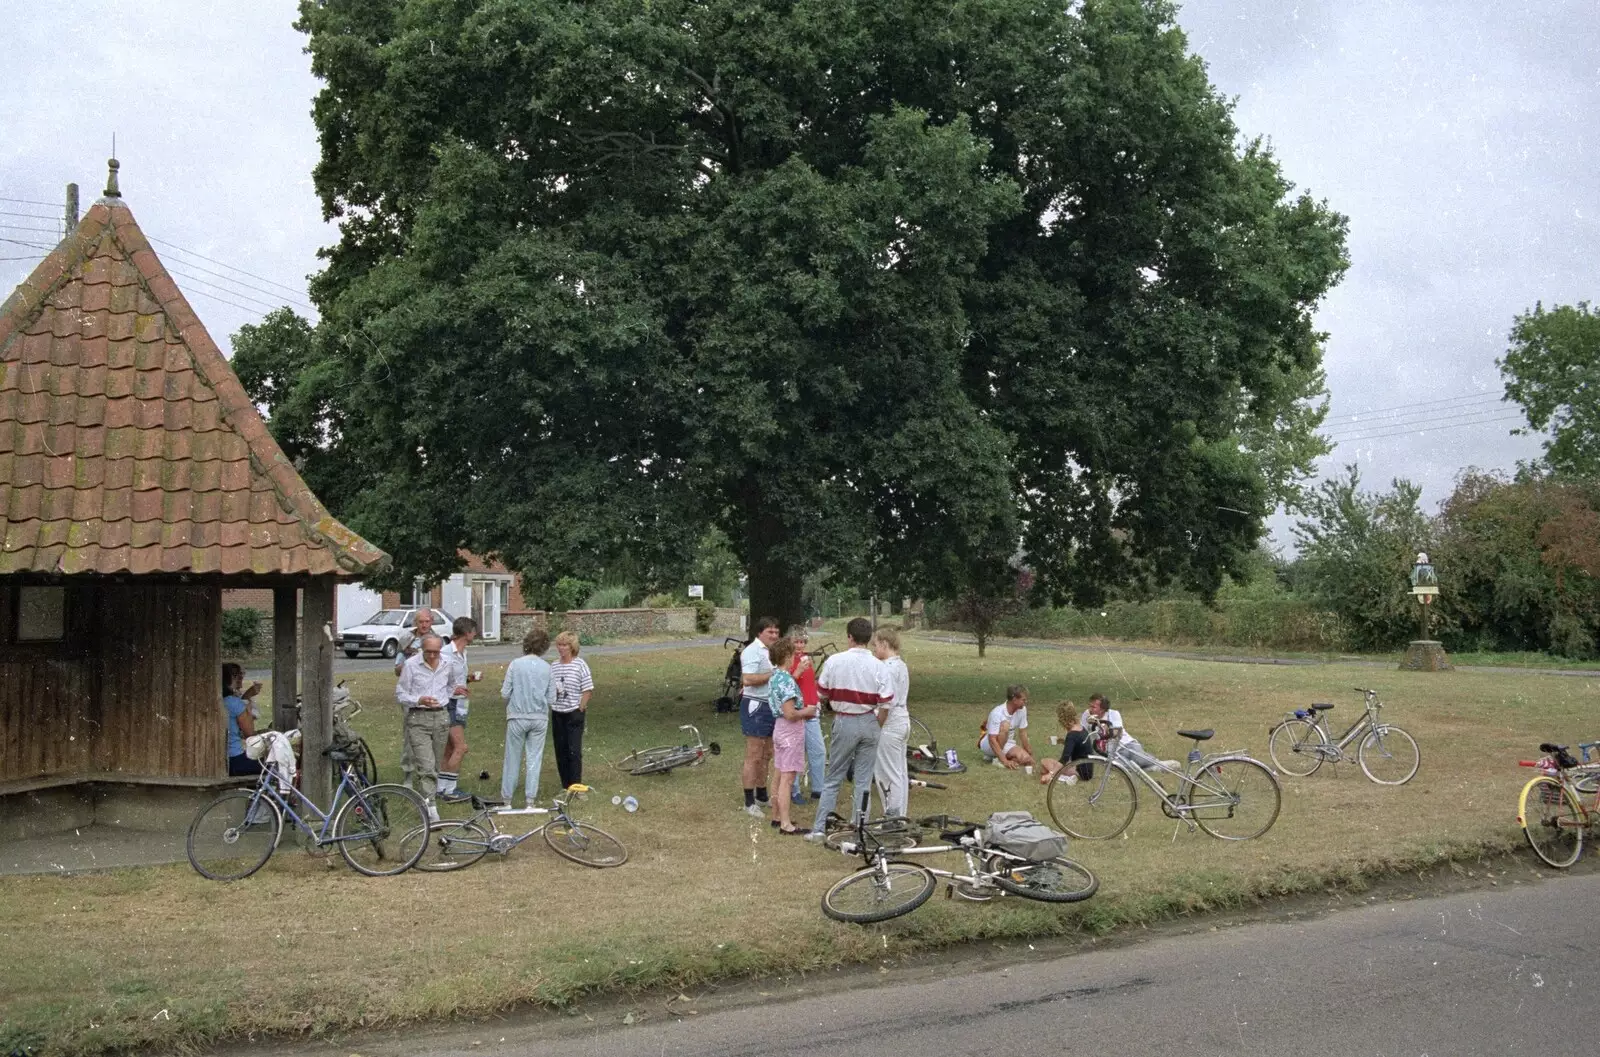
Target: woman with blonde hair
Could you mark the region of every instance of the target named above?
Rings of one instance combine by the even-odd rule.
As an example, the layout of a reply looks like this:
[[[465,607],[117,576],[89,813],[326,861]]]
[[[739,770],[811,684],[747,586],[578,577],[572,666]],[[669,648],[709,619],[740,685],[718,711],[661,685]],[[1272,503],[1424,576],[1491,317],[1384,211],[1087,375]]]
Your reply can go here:
[[[874,771],[874,784],[878,788],[883,816],[904,816],[908,809],[908,781],[906,750],[910,727],[907,704],[909,691],[909,672],[900,655],[900,639],[896,627],[884,626],[875,631],[870,642],[873,653],[889,671],[889,681],[894,693],[894,700],[879,713],[881,728]]]
[[[817,671],[806,649],[809,639],[809,630],[803,623],[791,627],[786,636],[794,645],[794,652],[786,668],[795,681],[801,694],[802,706],[812,711],[805,723],[805,772],[808,776],[810,799],[820,799],[826,761],[825,739],[821,729],[820,712],[820,696],[817,681]],[[798,777],[793,784],[791,803],[798,805],[806,804],[807,800]]]
[[[582,746],[587,710],[594,687],[591,673],[587,663],[578,656],[580,649],[578,636],[569,630],[556,635],[555,644],[560,658],[551,667],[551,678],[555,688],[555,702],[552,707],[551,722],[555,757],[562,789],[582,782]]]

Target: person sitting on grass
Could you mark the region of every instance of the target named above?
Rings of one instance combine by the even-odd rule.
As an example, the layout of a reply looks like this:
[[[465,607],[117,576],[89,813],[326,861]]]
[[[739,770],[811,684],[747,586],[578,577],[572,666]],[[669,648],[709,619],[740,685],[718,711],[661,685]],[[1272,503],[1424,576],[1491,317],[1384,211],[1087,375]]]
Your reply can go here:
[[[1109,698],[1097,692],[1089,700],[1089,708],[1068,722],[1072,707],[1070,701],[1058,706],[1058,715],[1069,728],[1059,761],[1048,760],[1042,765],[1041,784],[1048,784],[1054,776],[1074,764],[1060,779],[1068,784],[1093,778],[1093,765],[1088,759],[1092,754],[1109,755],[1112,748],[1121,761],[1142,768],[1156,766],[1158,761],[1146,752],[1140,743],[1125,731],[1120,712],[1111,708]]]
[[[1005,702],[996,706],[990,711],[977,746],[986,760],[997,762],[1008,769],[1014,770],[1031,765],[1034,761],[1026,729],[1028,725],[1027,710],[1028,693],[1025,686],[1014,684],[1007,688]]]
[[[805,835],[809,830],[796,828],[791,819],[791,791],[806,767],[806,723],[817,711],[818,706],[804,704],[802,692],[787,667],[796,649],[794,641],[780,637],[772,643],[769,652],[773,667],[767,703],[774,717],[772,740],[774,767],[778,774],[776,796],[774,801],[776,817],[771,824],[785,835]]]

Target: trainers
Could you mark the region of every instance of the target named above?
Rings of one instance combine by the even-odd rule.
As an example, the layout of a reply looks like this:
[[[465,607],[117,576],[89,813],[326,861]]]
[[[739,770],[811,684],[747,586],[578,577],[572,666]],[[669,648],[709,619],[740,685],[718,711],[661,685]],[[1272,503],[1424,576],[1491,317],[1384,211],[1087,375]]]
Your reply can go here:
[[[825,835],[821,829],[813,829],[803,838],[810,843],[821,843],[825,840]]]
[[[1073,785],[1079,781],[1079,776],[1075,773],[1069,773],[1058,779],[1062,784]]]
[[[471,794],[458,790],[453,790],[446,792],[438,792],[437,799],[441,802],[449,804],[465,802],[471,800]]]
[[[744,813],[754,818],[761,819],[765,818],[765,814],[759,805],[752,803],[742,809]]]

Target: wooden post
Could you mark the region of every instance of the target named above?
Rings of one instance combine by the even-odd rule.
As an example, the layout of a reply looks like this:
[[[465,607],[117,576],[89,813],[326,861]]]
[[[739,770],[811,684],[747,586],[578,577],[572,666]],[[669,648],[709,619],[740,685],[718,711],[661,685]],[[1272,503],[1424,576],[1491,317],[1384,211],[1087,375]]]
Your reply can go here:
[[[302,790],[320,805],[325,804],[332,790],[332,769],[328,759],[322,755],[332,736],[333,651],[331,626],[334,618],[335,584],[333,577],[320,576],[308,579],[304,585],[301,630],[301,676]]]
[[[273,730],[286,731],[296,728],[299,721],[296,701],[298,670],[297,588],[280,586],[273,589],[273,624],[274,630],[272,678]]]

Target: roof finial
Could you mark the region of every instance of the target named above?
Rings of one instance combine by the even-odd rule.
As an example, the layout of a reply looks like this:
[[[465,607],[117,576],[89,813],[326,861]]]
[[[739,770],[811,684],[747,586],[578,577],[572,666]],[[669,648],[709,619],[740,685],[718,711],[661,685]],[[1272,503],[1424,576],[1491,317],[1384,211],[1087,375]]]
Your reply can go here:
[[[120,165],[117,158],[113,157],[108,160],[108,180],[104,193],[104,197],[113,198],[121,198],[118,186],[118,172]]]

